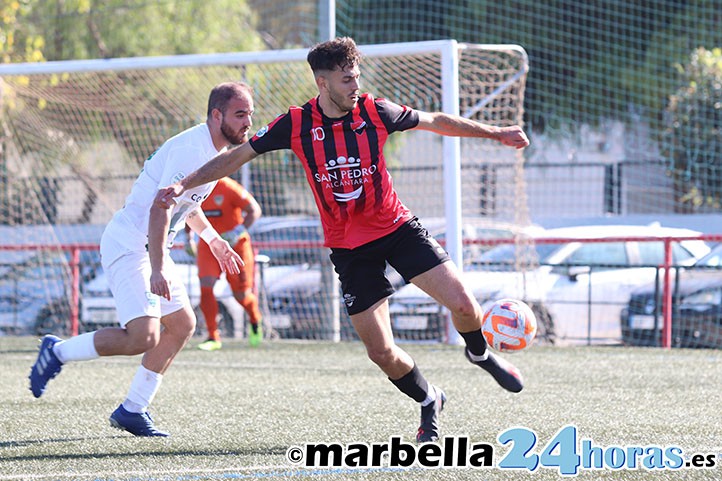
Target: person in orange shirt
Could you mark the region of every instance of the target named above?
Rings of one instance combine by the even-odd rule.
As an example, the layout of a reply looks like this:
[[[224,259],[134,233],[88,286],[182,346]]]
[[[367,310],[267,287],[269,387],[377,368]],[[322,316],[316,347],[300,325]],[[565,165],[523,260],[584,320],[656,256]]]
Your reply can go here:
[[[257,296],[253,293],[254,275],[254,253],[247,230],[261,215],[261,208],[253,196],[241,184],[228,177],[219,180],[213,191],[202,203],[201,207],[208,220],[221,237],[226,240],[241,257],[244,263],[239,275],[226,275],[235,298],[245,310],[249,317],[251,331],[248,336],[250,345],[254,347],[260,345],[262,338],[261,316]],[[217,321],[218,307],[213,288],[221,273],[219,265],[206,242],[202,240],[196,246],[194,236],[189,236],[190,251],[197,250],[197,262],[201,293],[200,307],[205,319],[209,338],[197,347],[202,350],[215,351],[222,347]]]

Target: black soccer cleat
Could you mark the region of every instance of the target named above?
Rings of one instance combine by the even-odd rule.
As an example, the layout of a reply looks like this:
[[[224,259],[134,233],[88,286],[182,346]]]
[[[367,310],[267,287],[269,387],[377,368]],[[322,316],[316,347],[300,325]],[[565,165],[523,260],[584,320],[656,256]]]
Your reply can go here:
[[[435,387],[436,393],[436,397],[435,401],[426,406],[421,406],[421,422],[416,437],[418,443],[434,442],[438,441],[440,436],[439,415],[443,409],[447,398],[444,392],[440,389]]]
[[[473,361],[470,357],[469,349],[465,347],[465,355],[468,360],[488,372],[496,381],[499,385],[508,391],[517,393],[523,390],[523,381],[521,373],[514,365],[500,357],[498,357],[488,349],[486,352],[488,355],[487,359],[483,361]]]

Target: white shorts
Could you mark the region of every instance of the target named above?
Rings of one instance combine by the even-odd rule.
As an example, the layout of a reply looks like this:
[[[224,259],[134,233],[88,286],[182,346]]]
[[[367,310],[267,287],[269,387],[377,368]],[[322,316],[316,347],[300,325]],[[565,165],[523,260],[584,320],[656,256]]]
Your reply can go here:
[[[160,318],[191,305],[187,293],[175,264],[170,257],[166,256],[164,263],[167,272],[170,276],[171,300],[167,300],[150,292],[150,283],[151,267],[148,252],[127,251],[119,257],[103,254],[111,252],[120,247],[113,244],[112,240],[105,239],[101,244],[101,259],[115,303],[121,328],[125,326],[131,320],[145,316]],[[106,259],[117,257],[106,265]]]

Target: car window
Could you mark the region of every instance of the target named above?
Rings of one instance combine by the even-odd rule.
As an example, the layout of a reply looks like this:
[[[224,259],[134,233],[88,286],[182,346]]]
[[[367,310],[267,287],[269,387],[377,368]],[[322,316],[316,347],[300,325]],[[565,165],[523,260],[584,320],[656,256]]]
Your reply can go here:
[[[678,263],[686,261],[695,257],[695,256],[682,245],[678,243],[672,243],[672,247],[673,261],[674,263]]]
[[[475,261],[481,253],[492,248],[492,245],[480,243],[471,243],[467,241],[487,239],[505,239],[512,238],[514,234],[510,229],[497,228],[485,226],[467,226],[462,229],[463,254],[463,258],[465,266],[475,263]],[[430,234],[439,242],[445,246],[446,231],[441,230],[443,227],[434,230],[428,229]]]
[[[664,243],[660,241],[661,242],[637,242],[638,246],[641,265],[645,265],[658,266],[664,264]],[[679,243],[673,241],[672,246],[673,263],[683,262],[694,257],[694,255]]]
[[[323,240],[322,230],[319,223],[306,223],[302,224],[269,225],[264,231],[251,232],[251,239],[254,246],[258,249],[259,253],[269,256],[273,265],[282,265],[320,262],[322,256],[327,252],[323,248],[317,247],[292,245],[288,243],[300,243],[321,244]]]
[[[481,254],[471,265],[477,269],[492,270],[514,270],[518,258],[522,253],[520,249],[524,247],[512,244],[504,244],[489,250]],[[532,249],[531,256],[541,264],[547,263],[550,256],[561,248],[560,244],[544,243],[537,243],[529,247]]]
[[[628,265],[629,261],[624,242],[592,242],[590,243],[584,243],[569,256],[564,263],[575,265],[597,265],[601,263],[606,264],[619,266],[620,265]]]
[[[318,241],[323,240],[318,226],[312,225],[307,226],[294,226],[270,230],[263,232],[258,232],[253,234],[253,238],[258,241],[286,241],[290,240],[295,241]]]
[[[643,265],[651,265],[656,266],[664,264],[664,242],[637,242],[640,258],[640,263]]]
[[[718,244],[718,245],[714,247],[712,251],[698,261],[697,261],[696,265],[700,266],[713,267],[722,267],[722,244]]]
[[[718,253],[717,255],[711,256],[707,258],[706,258],[704,263],[700,263],[700,265],[708,267],[722,267],[722,258]]]

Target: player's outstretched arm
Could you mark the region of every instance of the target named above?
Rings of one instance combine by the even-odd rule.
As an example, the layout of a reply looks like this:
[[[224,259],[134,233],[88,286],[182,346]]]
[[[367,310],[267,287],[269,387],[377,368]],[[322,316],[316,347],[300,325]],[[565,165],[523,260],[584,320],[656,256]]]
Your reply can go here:
[[[462,117],[439,112],[432,113],[428,112],[418,111],[419,117],[419,123],[416,128],[423,130],[431,131],[441,135],[461,137],[466,137],[487,138],[496,140],[504,145],[520,149],[529,145],[529,141],[524,131],[519,126],[499,127],[478,122]]]
[[[219,264],[223,272],[230,274],[240,274],[240,268],[245,264],[239,254],[235,252],[228,242],[221,238],[209,222],[200,207],[191,212],[188,216],[186,220],[188,226],[202,238],[208,245]]]
[[[160,190],[156,196],[154,203],[157,207],[166,209],[170,208],[172,199],[180,195],[187,190],[221,178],[231,174],[258,155],[248,142],[233,149],[227,151],[215,157],[198,169],[187,176],[177,183]]]

